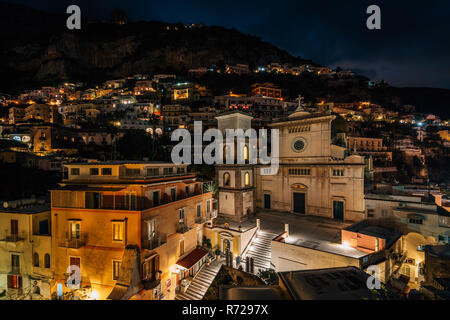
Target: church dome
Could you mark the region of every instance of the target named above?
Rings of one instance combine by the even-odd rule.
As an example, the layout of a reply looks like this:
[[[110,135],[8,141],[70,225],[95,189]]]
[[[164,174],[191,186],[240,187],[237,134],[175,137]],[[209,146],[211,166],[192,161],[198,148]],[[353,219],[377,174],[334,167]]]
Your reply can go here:
[[[288,116],[288,118],[303,118],[311,115],[312,114],[299,108],[294,112],[294,113]]]

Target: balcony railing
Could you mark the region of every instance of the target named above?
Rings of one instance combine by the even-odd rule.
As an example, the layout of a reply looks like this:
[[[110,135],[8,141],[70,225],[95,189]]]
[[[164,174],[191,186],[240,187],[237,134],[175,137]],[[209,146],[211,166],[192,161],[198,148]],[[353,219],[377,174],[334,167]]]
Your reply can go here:
[[[163,233],[156,233],[158,234],[150,239],[144,239],[142,243],[144,249],[152,250],[157,248],[166,243],[167,241],[167,235]]]
[[[202,224],[206,222],[206,218],[202,217],[197,217],[195,220],[196,223],[198,224]]]
[[[11,266],[11,274],[20,274],[20,266]]]
[[[86,245],[87,241],[87,234],[83,233],[85,234],[81,234],[78,238],[76,237],[72,237],[68,234],[66,234],[66,236],[63,242],[60,243],[60,247],[67,248],[77,249],[82,247]]]
[[[207,221],[217,218],[217,209],[213,209],[211,212],[207,213],[206,220],[209,220]]]
[[[20,236],[17,234],[8,234],[10,235],[6,235],[6,237],[2,239],[3,241],[10,242],[17,242],[22,241],[26,238],[22,236]]]
[[[192,229],[185,223],[179,223],[177,228],[177,232],[183,234],[187,232]]]

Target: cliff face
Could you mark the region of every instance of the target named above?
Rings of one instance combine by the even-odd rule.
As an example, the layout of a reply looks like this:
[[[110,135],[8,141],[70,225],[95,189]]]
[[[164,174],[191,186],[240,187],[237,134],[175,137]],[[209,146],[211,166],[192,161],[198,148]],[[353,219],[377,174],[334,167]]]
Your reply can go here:
[[[137,73],[172,72],[203,66],[243,63],[255,66],[272,62],[291,63],[306,63],[302,59],[293,57],[288,53],[262,41],[258,38],[220,27],[206,27],[187,29],[182,25],[173,25],[161,22],[143,22],[131,23],[121,26],[109,23],[90,23],[83,21],[81,30],[66,30],[66,15],[55,15],[37,11],[25,7],[0,3],[0,39],[3,44],[0,48],[0,52],[3,58],[0,62],[1,82],[2,86],[24,85],[36,82],[54,82],[62,80],[101,80],[129,75]]]

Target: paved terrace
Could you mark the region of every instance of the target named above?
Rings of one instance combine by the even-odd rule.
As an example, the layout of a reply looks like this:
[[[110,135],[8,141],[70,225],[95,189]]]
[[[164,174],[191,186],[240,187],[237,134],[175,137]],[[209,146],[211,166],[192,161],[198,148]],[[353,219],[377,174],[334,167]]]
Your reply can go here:
[[[258,212],[253,220],[257,218],[261,219],[261,230],[265,232],[274,233],[279,235],[284,233],[284,227],[285,223],[289,224],[289,235],[288,239],[283,239],[285,243],[309,248],[355,258],[360,258],[368,254],[353,248],[341,245],[341,230],[353,224],[350,222],[341,222],[326,218],[311,216],[301,216],[290,213],[286,213]]]

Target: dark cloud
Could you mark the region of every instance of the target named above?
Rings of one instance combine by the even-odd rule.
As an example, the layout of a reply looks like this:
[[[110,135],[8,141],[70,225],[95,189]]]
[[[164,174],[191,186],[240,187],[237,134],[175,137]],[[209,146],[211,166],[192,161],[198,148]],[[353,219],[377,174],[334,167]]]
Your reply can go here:
[[[71,4],[81,5],[82,12],[92,18],[107,18],[114,6],[127,11],[132,20],[159,20],[171,22],[203,22],[207,25],[221,25],[227,27],[234,27],[240,31],[255,35],[288,51],[294,55],[313,60],[325,65],[347,67],[351,68],[375,79],[384,79],[397,86],[429,86],[450,88],[450,7],[450,2],[433,0],[423,1],[386,0],[378,1],[355,0],[337,1],[304,1],[264,0],[247,2],[240,0],[219,1],[203,0],[148,1],[142,0],[103,0],[89,1],[85,0],[33,1],[20,0],[11,2],[26,4],[36,8],[57,12],[64,12],[66,7]],[[366,7],[374,3],[381,7],[382,29],[371,31],[366,28]]]

